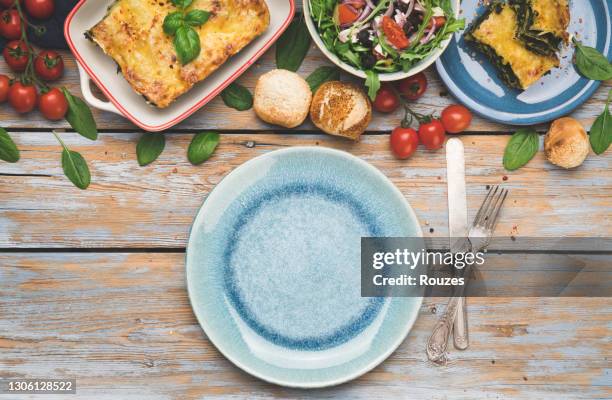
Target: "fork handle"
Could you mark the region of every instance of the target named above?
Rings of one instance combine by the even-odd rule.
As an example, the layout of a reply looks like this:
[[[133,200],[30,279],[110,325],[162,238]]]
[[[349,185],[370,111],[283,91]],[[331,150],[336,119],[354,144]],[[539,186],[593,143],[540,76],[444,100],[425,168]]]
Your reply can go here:
[[[448,346],[448,342],[457,310],[460,296],[453,296],[449,301],[445,312],[434,327],[431,335],[427,343],[426,351],[429,361],[440,363],[444,361],[446,357],[446,351]]]
[[[454,320],[453,333],[454,347],[460,350],[466,350],[469,346],[468,324],[467,317],[467,306],[465,297],[461,297],[458,304],[457,309],[456,316]]]

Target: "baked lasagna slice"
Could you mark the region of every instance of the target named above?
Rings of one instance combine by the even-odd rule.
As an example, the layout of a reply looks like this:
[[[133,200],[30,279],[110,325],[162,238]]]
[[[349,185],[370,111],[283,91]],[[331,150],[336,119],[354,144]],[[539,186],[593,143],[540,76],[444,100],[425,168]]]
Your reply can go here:
[[[517,14],[514,8],[507,3],[493,2],[489,6],[485,13],[473,22],[464,36],[467,41],[472,43],[488,57],[496,66],[503,81],[509,86],[522,90],[526,89],[555,67],[559,66],[559,58],[554,55],[543,55],[535,53],[528,49],[523,42],[516,37],[518,22]]]
[[[209,20],[201,26],[194,28],[200,37],[201,51],[198,57],[184,66],[178,61],[172,38],[163,32],[163,21],[168,14],[177,10],[170,0],[117,0],[109,9],[106,17],[85,34],[98,45],[104,52],[115,60],[125,78],[137,93],[141,94],[152,104],[160,108],[165,108],[194,85],[209,76],[232,56],[238,52],[266,30],[269,24],[269,10],[264,0],[194,0],[188,10],[199,9],[211,12]]]
[[[568,0],[510,0],[510,3],[517,13],[518,23],[517,37],[531,50],[539,54],[549,55],[553,55],[559,50],[562,43],[568,43],[569,35],[567,31],[570,21],[570,17]]]

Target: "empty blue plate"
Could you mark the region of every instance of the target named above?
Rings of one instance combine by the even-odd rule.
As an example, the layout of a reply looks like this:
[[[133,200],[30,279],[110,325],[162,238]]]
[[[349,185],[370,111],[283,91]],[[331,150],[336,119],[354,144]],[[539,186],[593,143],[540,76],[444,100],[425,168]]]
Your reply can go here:
[[[306,147],[274,151],[249,161],[232,172],[211,192],[198,213],[191,230],[186,257],[187,281],[190,300],[198,320],[208,337],[227,358],[244,370],[266,381],[293,387],[322,387],[341,383],[354,378],[376,366],[392,353],[407,335],[416,318],[422,298],[361,298],[360,247],[361,237],[400,236],[422,236],[420,226],[413,211],[397,188],[380,172],[365,162],[347,153],[328,149]]]
[[[473,111],[487,119],[503,123],[517,125],[529,125],[547,122],[568,114],[588,99],[599,86],[600,82],[589,80],[580,76],[573,66],[572,60],[574,49],[573,44],[564,48],[561,54],[561,65],[525,91],[508,88],[498,77],[496,69],[483,55],[465,42],[463,38],[463,32],[458,32],[447,49],[436,63],[439,74],[451,93],[461,102]],[[612,60],[610,0],[575,0],[570,2],[571,23],[568,30],[584,44],[596,48]],[[461,16],[466,19],[466,27],[470,24],[474,18],[484,11],[481,0],[463,0],[461,6]]]

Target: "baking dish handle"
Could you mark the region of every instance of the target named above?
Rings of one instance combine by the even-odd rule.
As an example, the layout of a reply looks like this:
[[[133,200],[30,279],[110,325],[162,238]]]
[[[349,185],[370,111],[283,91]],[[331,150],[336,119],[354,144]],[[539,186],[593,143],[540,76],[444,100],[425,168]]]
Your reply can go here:
[[[94,96],[91,90],[90,81],[90,77],[79,63],[77,61],[78,70],[79,70],[81,90],[84,98],[91,106],[102,110],[114,113],[119,115],[123,115],[111,102],[103,101]]]

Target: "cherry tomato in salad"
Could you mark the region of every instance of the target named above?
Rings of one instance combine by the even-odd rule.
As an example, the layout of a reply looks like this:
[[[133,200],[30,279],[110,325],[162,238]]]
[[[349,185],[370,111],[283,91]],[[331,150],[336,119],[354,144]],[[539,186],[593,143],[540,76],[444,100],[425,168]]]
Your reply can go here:
[[[65,116],[68,110],[68,103],[63,93],[57,88],[53,88],[40,96],[38,107],[44,117],[52,121],[60,120]]]
[[[3,51],[3,56],[6,62],[11,69],[16,72],[20,72],[24,71],[27,65],[28,61],[28,46],[22,41],[15,40],[8,43],[5,47]]]
[[[389,84],[384,83],[380,88],[373,103],[373,107],[376,111],[384,113],[390,113],[394,111],[399,107],[400,103],[399,98]]]
[[[428,24],[427,28],[431,28],[432,24],[433,24],[436,29],[438,29],[442,27],[446,22],[446,18],[443,16],[435,16],[433,17],[432,17]]]
[[[403,30],[394,20],[389,17],[385,15],[382,20],[382,29],[386,38],[389,43],[395,47],[400,50],[407,48],[410,44],[409,40]]]
[[[4,103],[7,100],[9,91],[11,86],[9,77],[5,75],[0,75],[0,103]]]
[[[8,98],[9,102],[14,109],[19,113],[26,113],[34,109],[36,105],[37,101],[37,91],[35,86],[31,85],[25,85],[20,82],[15,82],[11,87],[9,91]]]
[[[393,154],[399,159],[408,159],[416,150],[419,143],[419,138],[417,132],[411,128],[398,127],[393,130],[390,136],[390,143]]]
[[[414,101],[418,99],[423,96],[427,89],[428,83],[425,73],[421,72],[417,74],[404,79],[399,82],[399,91],[406,99]]]
[[[447,132],[452,134],[459,133],[464,131],[470,126],[472,119],[472,115],[470,111],[464,106],[454,104],[456,105],[451,105],[445,108],[441,114],[441,121],[446,131]]]
[[[418,132],[419,138],[421,142],[425,145],[426,149],[431,150],[436,150],[442,147],[444,143],[446,135],[444,127],[440,120],[436,119],[432,119],[430,122],[424,123],[420,125]]]
[[[19,13],[16,9],[4,10],[0,15],[0,35],[5,38],[11,40],[19,39],[22,34],[22,25]]]
[[[64,63],[62,57],[57,52],[50,50],[44,50],[39,53],[35,59],[34,66],[35,71],[38,76],[47,81],[51,81],[59,79],[63,75],[64,69]]]
[[[35,18],[40,19],[46,19],[50,18],[53,14],[55,8],[55,4],[54,0],[25,0],[25,9],[27,10],[28,14]]]
[[[334,20],[338,26],[343,26],[351,24],[357,20],[359,16],[359,12],[353,7],[347,4],[338,4],[334,11]]]

